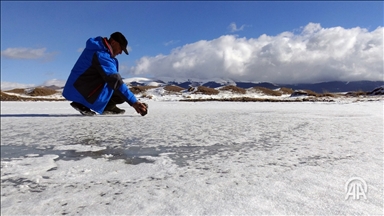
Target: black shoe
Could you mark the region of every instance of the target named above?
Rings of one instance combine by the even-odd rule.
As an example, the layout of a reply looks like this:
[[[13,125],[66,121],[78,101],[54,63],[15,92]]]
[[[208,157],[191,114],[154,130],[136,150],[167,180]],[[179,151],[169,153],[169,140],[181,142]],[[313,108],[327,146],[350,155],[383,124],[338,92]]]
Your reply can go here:
[[[92,116],[97,114],[91,110],[83,105],[79,103],[75,102],[73,102],[69,104],[71,105],[71,106],[82,114],[82,115],[87,116]]]
[[[103,113],[102,113],[103,115],[118,114],[124,114],[125,112],[125,110],[123,109],[121,109],[115,106],[115,105],[113,106],[108,106],[105,108]]]

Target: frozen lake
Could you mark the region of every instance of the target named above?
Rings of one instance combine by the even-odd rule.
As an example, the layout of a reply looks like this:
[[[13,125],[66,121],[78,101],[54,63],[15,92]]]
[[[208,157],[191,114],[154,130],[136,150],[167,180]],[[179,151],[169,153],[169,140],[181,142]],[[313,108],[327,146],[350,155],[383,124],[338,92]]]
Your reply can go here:
[[[239,215],[314,214],[328,215],[345,214],[383,214],[383,101],[347,103],[303,103],[179,102],[148,101],[149,111],[148,116],[142,117],[126,104],[122,106],[127,112],[122,116],[100,116],[90,117],[82,116],[66,102],[1,102],[1,215],[50,215],[54,214],[109,215],[221,215],[235,214]],[[360,178],[368,187],[352,196],[353,186],[359,190],[362,181],[347,183],[354,177]]]

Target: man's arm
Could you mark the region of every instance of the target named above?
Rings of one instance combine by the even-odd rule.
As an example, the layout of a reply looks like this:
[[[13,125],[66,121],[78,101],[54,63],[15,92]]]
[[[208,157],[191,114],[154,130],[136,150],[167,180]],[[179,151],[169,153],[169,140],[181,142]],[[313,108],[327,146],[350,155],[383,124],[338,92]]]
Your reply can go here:
[[[104,53],[96,52],[93,58],[93,65],[98,68],[98,73],[102,76],[104,80],[111,89],[115,90],[118,95],[126,100],[127,103],[131,105],[131,106],[138,101],[133,93],[129,90],[128,86],[124,83],[120,75],[117,71],[116,63],[114,62],[115,60],[110,58],[110,57],[108,53]]]

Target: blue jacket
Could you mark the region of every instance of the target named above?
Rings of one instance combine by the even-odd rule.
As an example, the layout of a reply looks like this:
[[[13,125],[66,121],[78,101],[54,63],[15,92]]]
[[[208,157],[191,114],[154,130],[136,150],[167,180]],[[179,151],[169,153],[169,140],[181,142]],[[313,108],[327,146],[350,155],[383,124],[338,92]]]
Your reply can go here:
[[[106,38],[97,37],[88,39],[86,43],[86,47],[75,64],[69,76],[62,93],[65,98],[70,101],[78,102],[99,113],[103,112],[113,93],[115,92],[123,98],[132,106],[138,100],[123,81],[118,71],[118,59],[111,57],[111,49]]]

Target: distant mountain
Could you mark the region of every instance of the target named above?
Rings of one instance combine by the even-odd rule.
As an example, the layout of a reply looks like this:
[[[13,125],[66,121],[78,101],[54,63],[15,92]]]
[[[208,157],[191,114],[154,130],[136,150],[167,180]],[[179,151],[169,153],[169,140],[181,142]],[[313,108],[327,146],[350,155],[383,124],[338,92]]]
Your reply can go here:
[[[334,81],[330,82],[326,82],[311,84],[306,84],[288,85],[284,85],[285,87],[295,89],[293,90],[300,89],[306,89],[311,90],[318,93],[331,92],[340,92],[361,91],[371,91],[376,88],[383,85],[384,81],[357,81],[349,82]]]
[[[276,89],[284,86],[280,86],[272,83],[264,82],[257,83],[243,82],[238,82],[236,83],[238,87],[244,88],[247,89],[245,88],[259,87],[263,87],[271,89]]]
[[[166,85],[166,83],[162,81],[157,79],[144,78],[138,77],[134,77],[136,78],[127,78],[123,79],[123,82],[131,86],[162,86]]]
[[[193,81],[189,81],[181,82],[181,83],[179,82],[171,81],[166,84],[171,85],[173,85],[181,87],[187,89],[190,87],[194,87],[201,86],[202,84],[201,82]]]
[[[181,87],[187,89],[191,87],[203,86],[211,88],[218,88],[223,86],[232,85],[245,89],[255,87],[263,87],[271,89],[275,89],[283,87],[290,88],[294,90],[309,90],[313,91],[317,93],[332,92],[340,92],[363,91],[367,92],[371,91],[376,88],[384,85],[384,81],[356,81],[348,82],[336,81],[316,83],[290,84],[277,84],[266,82],[253,82],[235,81],[228,79],[199,80],[185,79],[163,81],[159,79],[139,78],[129,78],[124,80],[124,82],[131,86],[160,86],[173,85]]]
[[[367,94],[371,95],[384,95],[384,86],[381,86],[376,88]]]
[[[39,87],[46,88],[54,90],[59,90],[64,88],[62,87],[61,87],[54,85],[51,85],[47,86],[37,86]]]

